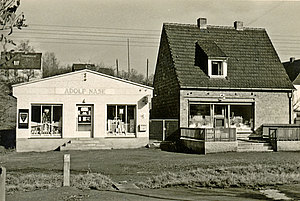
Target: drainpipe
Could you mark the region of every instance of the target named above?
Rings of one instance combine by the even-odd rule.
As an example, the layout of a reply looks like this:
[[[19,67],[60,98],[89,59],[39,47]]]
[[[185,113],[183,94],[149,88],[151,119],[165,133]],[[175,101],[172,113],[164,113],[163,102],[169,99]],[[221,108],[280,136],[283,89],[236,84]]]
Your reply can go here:
[[[289,105],[289,124],[293,124],[293,91],[289,92],[288,91]]]

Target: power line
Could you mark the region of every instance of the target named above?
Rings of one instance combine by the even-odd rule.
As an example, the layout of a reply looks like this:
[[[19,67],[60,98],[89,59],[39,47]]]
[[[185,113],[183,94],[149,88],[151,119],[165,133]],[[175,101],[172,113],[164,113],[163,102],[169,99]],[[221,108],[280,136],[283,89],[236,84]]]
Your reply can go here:
[[[106,46],[119,46],[123,47],[127,46],[125,43],[124,45],[122,44],[103,43],[92,43],[76,42],[72,42],[56,41],[44,41],[32,40],[31,42],[54,44],[59,44],[76,45],[83,45],[81,44],[88,45],[97,46],[101,45]],[[157,48],[157,46],[143,45],[132,45],[134,44],[130,45],[135,47],[150,48]],[[21,42],[20,40],[19,42]]]
[[[133,31],[131,30],[136,31],[153,31],[157,32],[158,30],[159,32],[162,30],[146,29],[129,28],[116,28],[108,27],[92,26],[81,26],[65,25],[55,25],[51,24],[53,25],[47,24],[49,25],[41,24],[29,24],[29,26],[33,26],[46,27],[56,27],[73,28],[82,28],[97,29],[101,29],[118,30],[128,30]]]
[[[48,39],[53,40],[58,40],[75,41],[82,40],[86,41],[95,42],[116,42],[118,43],[123,42],[127,42],[124,40],[107,40],[95,39],[91,39],[75,38],[65,38],[49,37],[35,37],[29,36],[26,38],[40,39],[44,40]],[[134,43],[145,43],[154,44],[158,44],[158,43],[147,41],[131,41]],[[23,37],[13,36],[15,37],[13,38],[25,38]]]
[[[114,37],[122,38],[126,38],[131,37],[129,38],[144,39],[160,39],[158,38],[151,37],[139,36],[134,36],[118,35],[103,35],[87,34],[76,34],[60,33],[52,33],[36,32],[29,32],[23,31],[25,32],[15,33],[18,34],[23,34],[21,35],[28,34],[32,34],[49,35],[58,35],[73,36],[77,36],[94,37],[109,37],[116,38]]]
[[[20,31],[20,34],[21,33],[25,32],[25,30],[28,32],[36,31],[49,32],[55,32],[55,33],[59,32],[76,33],[83,33],[83,32],[95,34],[113,34],[130,35],[134,35],[143,36],[141,35],[150,36],[154,36],[158,37],[161,35],[157,34],[141,33],[134,33],[118,32],[112,32],[96,31],[90,31],[84,30],[86,31],[72,30],[67,30],[51,29],[27,29]],[[15,32],[18,33],[19,33],[19,32]]]

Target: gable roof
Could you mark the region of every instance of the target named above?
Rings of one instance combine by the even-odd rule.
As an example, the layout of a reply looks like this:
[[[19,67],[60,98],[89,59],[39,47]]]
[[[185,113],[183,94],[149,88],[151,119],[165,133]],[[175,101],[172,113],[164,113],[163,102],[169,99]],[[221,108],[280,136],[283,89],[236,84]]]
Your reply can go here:
[[[101,73],[87,69],[82,69],[84,70],[80,70],[68,73],[57,75],[49,77],[36,80],[34,80],[27,82],[15,84],[12,86],[13,88],[21,86],[28,85],[34,83],[41,82],[49,80],[56,79],[62,77],[66,77],[70,75],[77,74],[84,72],[95,74],[99,76],[100,78],[101,76],[104,77],[109,78],[115,80],[126,83],[140,87],[142,87],[148,89],[153,90],[153,87],[152,87],[145,85],[130,81],[116,77]]]
[[[41,61],[42,53],[35,53],[17,52],[1,52],[1,60],[0,69],[37,69],[41,70]]]
[[[165,33],[171,54],[179,84],[181,88],[207,88],[252,89],[293,89],[293,87],[265,30],[263,29],[245,28],[240,32],[233,27],[221,26],[212,26],[208,25],[206,30],[200,30],[196,25],[165,23],[163,26],[163,33]],[[210,78],[203,72],[199,66],[195,66],[195,47],[197,43],[208,55],[217,55],[226,56],[228,68],[227,73],[227,78]],[[209,44],[210,40],[213,42]]]
[[[286,72],[288,75],[291,81],[294,82],[300,73],[300,60],[298,59],[299,60],[295,60],[284,62],[283,63],[283,64],[285,68]]]

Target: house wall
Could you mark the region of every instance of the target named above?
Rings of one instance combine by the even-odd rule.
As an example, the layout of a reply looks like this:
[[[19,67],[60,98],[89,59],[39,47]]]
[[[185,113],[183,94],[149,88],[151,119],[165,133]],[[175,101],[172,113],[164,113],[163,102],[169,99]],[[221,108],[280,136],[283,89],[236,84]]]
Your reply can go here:
[[[48,147],[52,147],[56,142],[61,143],[59,140],[49,142],[54,139],[44,139],[34,140],[40,143],[28,142],[28,139],[32,139],[30,130],[31,114],[31,104],[62,104],[63,110],[63,117],[62,138],[65,139],[91,137],[89,132],[77,131],[77,111],[76,104],[91,104],[94,106],[93,137],[98,138],[103,138],[107,137],[107,104],[120,105],[136,105],[136,138],[149,139],[149,107],[152,94],[152,89],[150,88],[139,86],[92,73],[87,73],[83,72],[76,72],[66,76],[59,76],[55,78],[46,79],[28,84],[17,86],[13,88],[13,94],[17,99],[17,109],[29,109],[29,129],[17,129],[16,135],[17,151],[21,151],[24,146],[44,143]],[[90,93],[89,90],[98,90],[98,93]],[[139,126],[145,126],[145,130],[140,131]],[[132,146],[128,141],[124,141],[128,146]]]
[[[187,90],[180,90],[180,127],[188,127],[188,107],[189,101],[203,101],[207,102],[212,101],[216,101],[224,103],[224,104],[232,102],[253,102],[255,107],[254,116],[254,124],[255,130],[262,126],[262,124],[270,123],[275,124],[288,124],[290,119],[291,112],[290,111],[290,106],[288,92],[280,91],[223,91]],[[220,98],[221,93],[225,98]]]
[[[164,30],[162,33],[156,68],[154,78],[154,92],[153,99],[152,103],[153,105],[151,113],[151,119],[178,119],[179,115],[179,87],[177,78],[172,60],[171,52],[169,48],[168,43]]]

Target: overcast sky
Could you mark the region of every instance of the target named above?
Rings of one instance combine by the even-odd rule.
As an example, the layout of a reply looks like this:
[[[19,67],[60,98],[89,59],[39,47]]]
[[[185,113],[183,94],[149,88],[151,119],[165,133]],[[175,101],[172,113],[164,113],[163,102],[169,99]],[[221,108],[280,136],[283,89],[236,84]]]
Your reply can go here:
[[[127,70],[127,39],[129,39],[130,49],[130,66],[143,73],[145,72],[147,57],[149,61],[150,74],[154,72],[158,50],[161,29],[164,22],[195,24],[198,17],[206,17],[209,25],[228,25],[233,26],[233,22],[237,20],[244,22],[244,26],[266,28],[281,60],[286,62],[292,56],[300,59],[300,1],[247,1],[211,0],[207,1],[201,0],[79,0],[22,0],[19,11],[24,12],[29,27],[22,30],[14,32],[15,42],[28,39],[38,52],[54,52],[61,64],[84,63],[98,63],[102,62],[107,66],[114,66],[118,58],[120,69]]]

